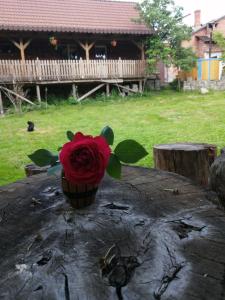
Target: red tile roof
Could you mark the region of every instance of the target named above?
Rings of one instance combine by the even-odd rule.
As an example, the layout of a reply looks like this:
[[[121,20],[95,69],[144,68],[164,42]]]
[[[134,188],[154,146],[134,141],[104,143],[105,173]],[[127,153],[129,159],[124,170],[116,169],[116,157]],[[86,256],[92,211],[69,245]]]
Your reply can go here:
[[[104,0],[0,0],[0,30],[40,31],[53,32],[65,32],[100,33],[127,34],[136,34],[141,35],[150,33],[150,31],[145,25],[134,22],[133,19],[138,18],[139,14],[136,8],[136,3],[130,2],[123,2]]]

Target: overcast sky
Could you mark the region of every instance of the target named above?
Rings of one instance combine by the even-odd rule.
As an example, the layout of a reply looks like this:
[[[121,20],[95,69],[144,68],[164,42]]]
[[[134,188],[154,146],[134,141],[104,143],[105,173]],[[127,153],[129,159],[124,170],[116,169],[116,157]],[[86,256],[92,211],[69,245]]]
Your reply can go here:
[[[225,15],[225,0],[174,0],[176,4],[183,7],[184,9],[185,14],[187,14],[191,13],[191,16],[185,19],[185,22],[189,24],[190,25],[194,25],[194,14],[193,14],[195,10],[199,9],[202,11],[201,18],[201,23],[203,24],[221,16]],[[136,0],[136,2],[140,2],[142,0]],[[124,1],[128,1],[130,0],[126,0]]]
[[[186,14],[191,13],[192,15],[186,19],[186,21],[189,25],[193,25],[194,23],[194,16],[193,12],[198,9],[200,9],[202,13],[201,14],[201,23],[203,24],[212,20],[220,17],[224,15],[225,15],[225,0],[175,0],[175,4],[176,3],[181,6],[184,7],[185,13]]]

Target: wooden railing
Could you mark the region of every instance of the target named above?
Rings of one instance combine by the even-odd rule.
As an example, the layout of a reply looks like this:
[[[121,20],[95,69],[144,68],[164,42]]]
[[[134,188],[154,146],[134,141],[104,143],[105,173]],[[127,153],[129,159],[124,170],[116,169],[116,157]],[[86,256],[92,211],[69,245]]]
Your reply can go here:
[[[24,61],[18,60],[0,60],[0,83],[13,82],[24,82],[57,81],[62,82],[60,81],[93,80],[115,79],[134,78],[142,78],[146,76],[146,61],[142,60],[88,60],[90,61],[82,60],[40,60],[28,60]]]

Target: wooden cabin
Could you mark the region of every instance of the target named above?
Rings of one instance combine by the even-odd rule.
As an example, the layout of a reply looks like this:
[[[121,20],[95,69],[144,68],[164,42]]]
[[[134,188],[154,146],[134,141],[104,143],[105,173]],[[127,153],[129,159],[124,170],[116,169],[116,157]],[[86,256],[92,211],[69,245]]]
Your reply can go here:
[[[146,67],[144,41],[152,32],[144,25],[138,22],[139,14],[135,3],[104,0],[28,0],[0,0],[0,84],[24,83],[37,84],[91,82],[107,82],[142,81],[146,76]]]

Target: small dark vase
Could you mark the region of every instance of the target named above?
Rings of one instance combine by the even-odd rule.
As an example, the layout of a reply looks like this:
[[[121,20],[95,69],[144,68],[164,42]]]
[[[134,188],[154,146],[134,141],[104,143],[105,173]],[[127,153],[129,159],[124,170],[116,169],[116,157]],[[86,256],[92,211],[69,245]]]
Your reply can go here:
[[[83,184],[74,184],[69,181],[65,178],[64,172],[62,172],[61,181],[62,186],[62,190],[65,196],[66,196],[67,202],[69,202],[72,207],[76,209],[80,209],[88,206],[95,202],[96,192],[97,194],[98,187],[97,185]]]

